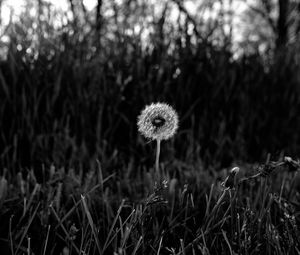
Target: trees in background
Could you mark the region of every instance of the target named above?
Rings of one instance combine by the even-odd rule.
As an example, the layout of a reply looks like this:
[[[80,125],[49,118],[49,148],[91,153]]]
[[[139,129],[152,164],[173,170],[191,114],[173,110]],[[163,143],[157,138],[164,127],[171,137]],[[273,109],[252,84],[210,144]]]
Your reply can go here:
[[[269,47],[278,49],[284,47],[288,44],[299,42],[300,32],[300,0],[257,0],[253,1],[246,1],[249,8],[246,12],[246,19],[249,25],[246,27],[249,29],[244,32],[247,34],[246,38],[250,35],[256,36],[256,43],[260,43],[264,44],[267,43]]]
[[[291,44],[299,34],[296,1],[289,0],[288,12],[291,17],[278,19],[279,1],[252,1],[249,9],[238,7],[238,0],[191,1],[167,0],[162,1],[134,0],[97,1],[94,9],[90,10],[82,0],[69,0],[67,11],[59,10],[46,0],[27,1],[26,7],[18,20],[12,20],[5,30],[1,50],[6,48],[0,69],[0,166],[30,165],[37,159],[44,162],[95,162],[96,157],[116,162],[131,151],[135,157],[145,146],[139,147],[135,124],[137,115],[144,104],[154,101],[166,101],[180,109],[181,127],[177,140],[177,150],[179,157],[202,157],[207,163],[227,165],[235,158],[246,160],[258,160],[264,153],[284,149],[298,155],[299,150],[299,76],[299,51]],[[274,58],[273,48],[283,53],[281,59]],[[292,22],[281,33],[276,30],[288,21]],[[241,23],[246,26],[237,28]]]
[[[220,47],[225,47],[236,52],[247,52],[251,54],[256,51],[267,51],[271,49],[279,48],[289,43],[293,43],[299,40],[300,26],[300,0],[221,0],[205,1],[183,0],[156,0],[152,1],[140,0],[122,0],[114,1],[96,0],[94,10],[88,10],[83,0],[66,0],[69,6],[69,11],[59,11],[51,2],[43,0],[29,1],[25,0],[26,9],[20,20],[24,19],[24,15],[30,15],[33,23],[39,24],[32,29],[42,37],[48,33],[47,27],[55,26],[55,33],[59,32],[59,28],[65,32],[78,34],[76,38],[93,37],[92,41],[97,48],[102,44],[110,43],[108,38],[112,39],[116,36],[127,36],[141,38],[145,45],[152,41],[163,43],[163,37],[176,38],[176,32],[185,30],[192,41],[196,43],[200,41]],[[31,12],[27,9],[36,9]]]

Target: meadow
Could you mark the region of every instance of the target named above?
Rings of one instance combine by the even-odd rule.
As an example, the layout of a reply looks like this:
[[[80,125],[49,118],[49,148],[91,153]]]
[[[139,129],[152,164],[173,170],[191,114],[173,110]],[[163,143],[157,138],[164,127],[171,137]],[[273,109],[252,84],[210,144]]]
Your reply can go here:
[[[34,27],[28,15],[22,20],[11,25],[5,30],[10,42],[2,44],[6,51],[0,62],[0,240],[1,254],[111,254],[115,255],[156,254],[175,254],[179,255],[200,254],[300,254],[300,180],[299,176],[300,162],[300,106],[299,45],[293,44],[266,53],[244,51],[238,58],[226,44],[216,45],[215,40],[188,33],[188,19],[167,32],[157,25],[146,47],[139,36],[131,36],[119,29],[114,30],[112,39],[103,26],[101,35],[72,23],[58,31],[46,22],[35,28],[38,36],[34,40],[28,29]],[[167,102],[179,113],[179,129],[170,140],[162,142],[159,169],[160,179],[156,177],[155,160],[155,143],[146,139],[138,132],[137,119],[142,109],[151,102]],[[230,171],[235,167],[239,167],[238,173]]]

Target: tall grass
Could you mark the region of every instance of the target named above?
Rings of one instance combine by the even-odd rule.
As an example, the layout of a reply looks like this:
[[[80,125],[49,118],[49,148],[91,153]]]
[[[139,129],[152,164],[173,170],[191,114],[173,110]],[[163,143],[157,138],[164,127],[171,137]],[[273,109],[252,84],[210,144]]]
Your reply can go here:
[[[241,56],[237,59],[233,57],[233,53],[225,48],[213,46],[212,42],[200,40],[194,41],[196,35],[190,35],[187,30],[179,29],[172,33],[160,43],[153,39],[148,42],[148,48],[144,49],[142,39],[134,35],[130,36],[117,30],[114,38],[110,40],[103,35],[100,46],[96,47],[90,37],[80,30],[74,32],[72,26],[67,27],[72,32],[58,31],[58,36],[49,29],[47,38],[40,40],[35,48],[28,47],[34,42],[25,36],[29,25],[25,23],[10,24],[10,41],[6,60],[1,61],[0,72],[0,107],[1,111],[0,130],[1,166],[15,169],[19,167],[55,163],[72,165],[84,162],[88,168],[99,157],[104,164],[113,165],[108,159],[114,160],[115,155],[126,162],[132,157],[140,159],[150,154],[137,137],[136,126],[136,117],[145,104],[155,101],[166,101],[178,109],[181,121],[179,134],[173,147],[176,152],[175,157],[191,161],[200,156],[205,163],[220,167],[229,166],[234,159],[252,161],[264,159],[268,152],[278,154],[284,151],[291,155],[299,155],[299,74],[299,59],[296,47],[290,47],[270,58],[258,54]],[[145,157],[141,163],[148,163]],[[29,55],[28,49],[33,50]]]

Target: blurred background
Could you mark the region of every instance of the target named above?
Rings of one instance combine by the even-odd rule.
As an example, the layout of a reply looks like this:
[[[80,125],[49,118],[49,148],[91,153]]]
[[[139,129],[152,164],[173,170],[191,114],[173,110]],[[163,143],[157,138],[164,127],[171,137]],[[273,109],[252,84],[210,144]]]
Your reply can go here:
[[[0,8],[0,166],[16,172],[21,168],[40,168],[53,164],[78,168],[89,168],[99,159],[109,170],[128,163],[142,167],[153,166],[154,144],[148,143],[137,133],[136,122],[137,116],[147,103],[162,101],[169,103],[178,111],[180,118],[180,127],[177,135],[170,141],[163,143],[162,156],[165,162],[200,162],[203,166],[221,169],[237,162],[257,162],[265,159],[268,153],[275,157],[286,154],[296,158],[300,154],[300,0],[292,0],[108,0],[1,0]]]

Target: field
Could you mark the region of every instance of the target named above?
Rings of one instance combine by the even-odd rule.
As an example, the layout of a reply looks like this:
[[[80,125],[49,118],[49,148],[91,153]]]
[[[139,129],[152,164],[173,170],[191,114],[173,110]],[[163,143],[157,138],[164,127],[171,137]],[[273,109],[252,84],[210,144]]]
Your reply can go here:
[[[20,172],[12,184],[3,176],[0,183],[1,211],[1,245],[3,254],[214,254],[299,254],[299,178],[298,174],[300,163],[286,157],[281,161],[268,161],[254,169],[249,166],[243,166],[237,174],[217,174],[204,169],[201,165],[187,166],[180,162],[174,162],[169,165],[161,164],[161,182],[157,181],[154,171],[136,167],[132,162],[109,175],[98,160],[96,167],[85,174],[80,171],[77,175],[73,169],[58,169],[53,165],[49,168],[44,168],[44,180],[38,182],[33,170],[28,171],[24,178]],[[244,174],[252,171],[252,175],[245,177]]]
[[[153,32],[146,44],[139,35],[128,34],[123,26],[131,26],[125,22],[107,20],[99,31],[74,21],[59,29],[43,18],[37,26],[30,14],[21,17],[19,21],[9,24],[5,32],[9,42],[1,41],[0,82],[0,253],[16,255],[27,254],[103,254],[124,255],[147,254],[205,255],[214,254],[300,254],[300,160],[300,78],[299,43],[290,44],[263,52],[246,50],[237,57],[227,42],[216,44],[216,38],[203,38],[195,32],[189,32],[190,17],[172,27],[163,19],[153,25]],[[171,138],[161,143],[160,160],[156,162],[156,143],[147,139],[138,131],[138,117],[146,105],[165,101],[178,112],[179,127]]]

